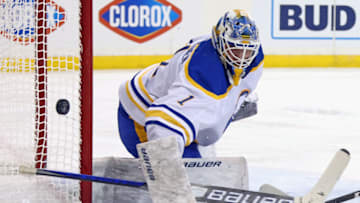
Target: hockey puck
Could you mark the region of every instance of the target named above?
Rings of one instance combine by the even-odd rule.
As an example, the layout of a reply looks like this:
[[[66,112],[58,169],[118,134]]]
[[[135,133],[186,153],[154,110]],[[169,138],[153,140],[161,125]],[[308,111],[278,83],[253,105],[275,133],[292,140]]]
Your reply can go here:
[[[56,104],[56,110],[58,114],[65,115],[70,111],[70,104],[68,100],[66,99],[59,99]]]

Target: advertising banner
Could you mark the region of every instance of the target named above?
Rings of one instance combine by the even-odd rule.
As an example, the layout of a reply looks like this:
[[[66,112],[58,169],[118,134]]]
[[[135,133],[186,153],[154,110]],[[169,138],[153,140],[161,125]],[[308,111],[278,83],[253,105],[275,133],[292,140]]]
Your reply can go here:
[[[255,19],[261,30],[261,35],[264,46],[264,50],[266,54],[286,55],[359,55],[360,39],[360,25],[359,21],[360,9],[360,1],[356,0],[275,0],[270,0],[266,1],[260,0],[253,0],[253,7],[252,12]],[[257,6],[261,1],[262,7]]]

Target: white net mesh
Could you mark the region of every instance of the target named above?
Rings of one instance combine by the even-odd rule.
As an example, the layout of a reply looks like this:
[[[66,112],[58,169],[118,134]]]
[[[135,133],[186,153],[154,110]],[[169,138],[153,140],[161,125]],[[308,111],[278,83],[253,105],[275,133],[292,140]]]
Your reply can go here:
[[[0,139],[0,195],[0,202],[80,202],[80,185],[79,181],[54,178],[22,175],[18,173],[18,166],[38,167],[80,173],[80,145],[81,141],[80,128],[80,55],[81,48],[80,39],[80,5],[79,1],[57,0],[56,2],[48,0],[0,0]],[[63,109],[57,112],[57,102],[62,99]],[[69,111],[66,107],[66,100],[70,106]]]

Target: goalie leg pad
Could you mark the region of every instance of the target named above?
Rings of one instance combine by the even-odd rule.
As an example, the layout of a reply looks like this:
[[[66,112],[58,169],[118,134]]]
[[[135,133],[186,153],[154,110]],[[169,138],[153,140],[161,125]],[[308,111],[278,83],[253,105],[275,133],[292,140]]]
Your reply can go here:
[[[138,154],[141,161],[142,168],[149,190],[152,199],[154,203],[170,202],[177,203],[196,203],[195,199],[192,193],[191,186],[189,182],[187,174],[180,155],[177,142],[175,136],[169,136],[143,143],[137,145]]]

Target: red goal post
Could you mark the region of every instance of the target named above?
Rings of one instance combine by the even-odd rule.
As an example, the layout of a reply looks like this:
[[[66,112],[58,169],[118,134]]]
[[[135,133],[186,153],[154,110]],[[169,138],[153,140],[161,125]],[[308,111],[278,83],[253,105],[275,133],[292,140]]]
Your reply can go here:
[[[82,9],[81,10],[81,17],[80,24],[82,28],[82,33],[81,42],[82,46],[81,59],[81,67],[87,67],[82,69],[81,78],[81,96],[82,100],[81,105],[81,112],[83,112],[81,119],[81,133],[83,140],[81,146],[81,158],[82,162],[81,173],[91,175],[92,173],[92,127],[93,129],[92,122],[92,109],[93,105],[92,101],[93,97],[92,98],[93,84],[92,80],[93,76],[92,74],[93,66],[93,38],[92,34],[93,30],[92,23],[92,0],[81,0]],[[92,182],[81,182],[81,198],[82,202],[92,202]]]

